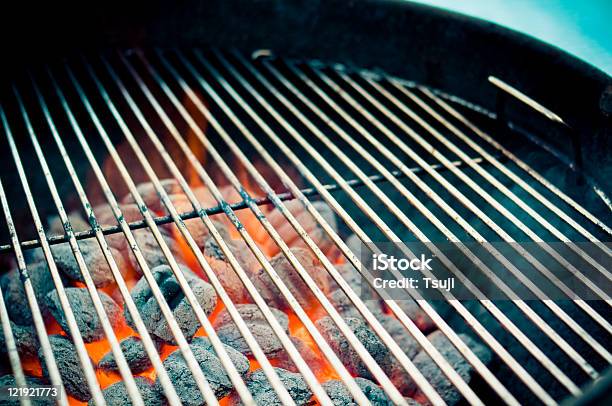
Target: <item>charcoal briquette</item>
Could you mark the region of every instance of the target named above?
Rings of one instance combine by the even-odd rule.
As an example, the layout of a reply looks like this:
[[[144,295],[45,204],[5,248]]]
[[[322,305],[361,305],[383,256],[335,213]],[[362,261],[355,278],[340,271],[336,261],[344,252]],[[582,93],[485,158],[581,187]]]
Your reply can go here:
[[[253,304],[235,304],[236,309],[243,319],[248,324],[268,324],[263,314],[257,305]],[[223,327],[228,324],[233,324],[233,321],[227,309],[223,309],[217,316],[212,324],[217,328]],[[271,311],[277,320],[286,331],[288,329],[289,321],[287,315],[283,312],[277,309],[270,307]]]
[[[424,351],[421,351],[414,357],[413,362],[427,380],[440,395],[445,402],[450,405],[457,404],[461,399],[461,395],[454,385],[450,382],[437,365]],[[471,364],[467,362],[455,347],[450,342],[442,332],[438,330],[428,335],[427,338],[464,380],[469,383],[474,370]],[[491,353],[489,349],[478,343],[470,337],[464,334],[458,335],[484,364],[490,363],[491,359]],[[424,405],[431,404],[413,381],[409,380],[405,388],[406,393],[412,396]]]
[[[78,241],[78,245],[86,265],[88,271],[96,287],[103,287],[112,283],[114,279],[109,265],[97,240],[95,239],[86,239]],[[51,248],[56,265],[61,272],[71,279],[76,281],[85,282],[82,273],[71,247],[67,242],[61,244],[53,245]],[[123,271],[126,267],[123,254],[111,248],[111,252],[119,270]]]
[[[85,342],[90,342],[98,340],[104,337],[104,333],[101,322],[96,312],[91,298],[87,289],[83,288],[66,288],[65,290],[68,301],[70,305],[80,332]],[[117,327],[122,323],[121,310],[111,297],[102,291],[98,291],[99,296],[105,311],[112,326]],[[53,290],[47,296],[47,305],[52,315],[62,327],[65,332],[69,331],[65,315],[60,303],[57,291]]]
[[[357,352],[349,343],[347,339],[340,331],[334,322],[330,317],[326,316],[316,322],[316,326],[334,351],[346,367],[348,371],[354,375],[370,379],[375,379],[361,359]],[[347,317],[345,322],[379,365],[388,362],[389,355],[387,347],[382,343],[378,337],[361,318]]]
[[[212,347],[203,339],[197,339],[189,345],[193,354],[216,397],[219,399],[228,395],[232,391],[233,386],[221,362],[212,350]],[[187,406],[200,406],[206,403],[180,350],[176,350],[165,359],[163,364],[173,384],[182,403]],[[249,366],[248,362],[245,357],[239,358],[239,354],[233,353],[233,361],[236,366],[239,373],[244,376],[248,370]],[[159,381],[155,381],[159,391],[161,387]]]
[[[148,229],[141,229],[139,230],[134,230],[133,235],[139,248],[143,255],[150,269],[169,264],[168,260],[161,248],[152,231]],[[167,244],[172,256],[176,259],[178,263],[182,263],[182,252],[176,240],[165,232],[163,232],[162,235],[163,241]],[[128,257],[132,267],[142,274],[142,271],[134,254],[131,249],[128,249]],[[160,231],[165,229],[160,228]]]
[[[155,185],[151,182],[145,182],[137,185],[136,189],[142,199],[149,210],[153,211],[159,214],[165,213],[165,207],[161,201]],[[178,182],[174,179],[161,179],[160,183],[165,192],[169,195],[180,193],[182,190]],[[132,204],[136,202],[132,194],[128,193],[122,200],[122,204]]]
[[[35,330],[32,326],[23,326],[15,324],[13,321],[9,320],[10,325],[18,352],[22,358],[24,356],[29,357],[37,354],[38,347],[38,342]],[[0,328],[0,354],[6,354],[7,351],[5,338],[3,329]]]
[[[13,269],[0,277],[0,284],[9,316],[11,320],[20,325],[33,325],[32,316],[25,292],[23,283],[20,277],[20,271],[17,269]],[[37,302],[44,316],[47,311],[46,300],[46,296],[54,287],[53,280],[50,272],[45,263],[37,263],[27,267],[28,275],[32,285]]]
[[[313,371],[317,371],[324,366],[322,358],[309,346],[300,338],[291,336],[290,339],[305,362]],[[275,358],[275,364],[277,367],[285,369],[291,372],[299,372],[298,369],[286,350],[284,349],[278,353]]]
[[[248,273],[251,273],[255,271],[259,265],[259,263],[251,250],[243,239],[224,239],[230,251],[244,270]],[[229,261],[219,246],[216,240],[211,236],[206,239],[204,246],[204,254],[209,257],[227,262]]]
[[[206,241],[210,235],[209,229],[200,217],[194,217],[196,218],[185,219],[184,223],[189,233],[194,239],[200,250],[203,249]],[[178,214],[182,214],[192,212],[194,208],[191,202],[185,194],[176,194],[169,197]],[[213,224],[218,232],[222,235],[224,239],[228,240],[230,239],[226,224],[218,220],[212,220]],[[177,235],[182,234],[178,228],[173,222],[160,227],[171,235]],[[202,206],[205,208],[211,206]]]
[[[318,307],[318,303],[310,288],[309,288],[296,270],[282,253],[270,259],[270,263],[290,291],[295,297],[301,306],[307,310],[314,306]],[[291,250],[305,270],[311,277],[319,288],[325,293],[329,293],[330,278],[328,273],[320,264],[317,258],[308,250],[301,248],[292,248]],[[288,310],[290,307],[287,302],[264,269],[260,269],[254,273],[253,282],[264,299],[273,306],[283,310]]]
[[[331,399],[335,406],[356,406],[357,403],[343,382],[339,380],[331,380],[322,384],[324,389]],[[392,406],[393,404],[388,398],[382,389],[372,381],[359,377],[354,379],[356,384],[373,406]]]
[[[151,271],[172,311],[174,317],[188,341],[193,337],[200,324],[170,267],[164,265],[153,268]],[[149,332],[158,338],[170,344],[176,345],[175,339],[145,277],[142,277],[132,290],[131,295]],[[216,293],[211,285],[200,279],[190,269],[180,266],[182,271],[198,302],[206,314],[210,314],[216,305],[217,299]],[[131,317],[126,307],[125,313],[128,323],[134,327]]]
[[[257,369],[250,374],[246,381],[247,387],[251,393],[256,404],[270,406],[282,406],[283,404],[274,389],[270,384],[265,374],[262,369]],[[292,372],[279,368],[274,368],[281,382],[288,392],[291,397],[298,406],[307,405],[311,403],[312,394],[301,374]],[[237,395],[232,395],[231,402],[232,405],[241,405],[242,403]]]
[[[428,333],[434,330],[436,327],[434,323],[431,319],[419,305],[418,305],[416,301],[409,299],[405,299],[403,300],[396,300],[396,303],[416,325],[419,329],[425,333]]]
[[[248,291],[236,272],[229,263],[223,260],[212,258],[214,257],[205,257],[208,263],[219,281],[231,299],[235,303],[246,303],[252,301]],[[209,281],[208,277],[205,276],[204,280]]]
[[[123,353],[132,373],[137,374],[151,368],[152,364],[150,359],[140,338],[135,336],[131,336],[120,341],[120,346]],[[98,368],[108,371],[119,371],[114,354],[110,350],[98,363]],[[161,348],[161,344],[158,340],[153,339],[157,352]]]
[[[283,350],[282,344],[270,326],[264,318],[261,312],[257,306],[252,304],[235,305],[243,319],[264,353],[270,357],[274,357],[278,353]],[[229,313],[224,309],[217,317],[213,324],[221,341],[246,355],[252,355],[252,351],[241,333],[231,319]],[[288,318],[286,314],[276,309],[270,308],[277,319],[286,332],[288,331]]]
[[[327,256],[333,258],[337,255],[337,250],[334,245],[333,241],[317,222],[310,212],[308,212],[300,201],[294,200],[295,201],[285,202],[285,206],[301,225],[315,243],[323,252]],[[301,248],[307,248],[306,244],[285,217],[278,209],[273,209],[268,216],[270,222],[280,234],[283,239],[290,247]],[[318,211],[329,225],[335,230],[337,230],[337,224],[335,214],[325,202],[320,201],[316,201],[311,203]],[[281,250],[271,238],[266,245],[270,253],[276,254]]]
[[[86,378],[79,360],[75,346],[67,337],[59,335],[50,335],[49,339],[54,357],[63,383],[67,394],[81,401],[88,401],[91,397]],[[38,355],[42,365],[43,375],[48,378],[48,372],[42,350],[43,349],[39,349]]]
[[[167,404],[167,403],[163,395],[155,385],[153,381],[141,376],[139,376],[134,378],[136,386],[142,397],[144,404],[148,406],[162,406]],[[102,394],[106,402],[107,406],[126,406],[132,404],[125,384],[122,380],[109,386],[102,391]],[[88,402],[89,406],[94,406],[95,404],[93,399]]]
[[[250,364],[248,358],[238,351],[232,347],[227,345],[223,344],[223,346],[227,354],[239,373],[243,376],[249,370]],[[211,352],[219,357],[216,353],[213,346],[208,337],[195,337],[191,344],[197,346],[199,346],[210,352]]]

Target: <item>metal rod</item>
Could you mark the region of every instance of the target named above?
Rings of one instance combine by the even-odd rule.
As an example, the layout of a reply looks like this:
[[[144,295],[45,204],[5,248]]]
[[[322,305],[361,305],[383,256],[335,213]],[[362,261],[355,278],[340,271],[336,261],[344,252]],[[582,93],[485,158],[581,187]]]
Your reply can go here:
[[[205,272],[211,277],[216,279],[213,271],[205,260],[192,237],[188,235],[187,230],[182,222],[178,221],[178,215],[159,181],[142,152],[135,142],[133,135],[117,111],[105,90],[90,68],[90,72],[98,85],[104,99],[122,128],[126,137],[134,148],[140,161],[149,173],[149,177],[157,184],[156,188],[162,199],[175,218],[178,226],[189,241],[189,244]],[[157,137],[139,109],[110,65],[105,61],[106,67],[141,124],[158,149],[162,157],[188,195],[192,196],[195,210],[201,213],[201,208],[191,189],[160,141]],[[246,325],[228,296],[224,291],[226,308],[235,321],[244,336],[248,337],[250,333]],[[271,369],[271,365],[266,365],[267,358],[252,335],[246,342],[252,346],[261,366],[266,366]],[[239,266],[229,249],[226,254],[238,268]],[[244,387],[245,396],[253,402],[248,390]],[[203,224],[214,228],[207,217]],[[229,357],[224,357],[227,361],[231,363]],[[270,312],[269,316],[274,317]]]
[[[498,190],[500,191],[519,207],[526,212],[547,230],[566,245],[583,259],[601,272],[612,282],[612,273],[590,256],[524,201],[517,196],[498,180],[479,165],[471,162],[467,164]],[[447,138],[442,135],[404,104],[378,84],[366,79],[369,83],[384,95],[388,99],[405,113],[415,120],[447,148],[458,156],[463,159],[470,159],[465,153]],[[578,277],[586,284],[585,280],[591,282],[588,278],[579,276],[580,273],[577,268],[570,263],[526,226],[522,226],[520,221],[508,218],[514,223],[530,237],[535,241],[541,243],[544,250],[552,256],[560,263]],[[400,91],[416,102],[417,98],[412,92],[402,86],[395,86]],[[605,245],[599,244],[609,256],[612,252]],[[592,287],[592,283],[587,286]]]
[[[95,237],[95,231],[92,230],[74,231],[75,239],[80,240]],[[38,240],[28,240],[20,242],[21,250],[30,250],[41,246]],[[68,238],[64,235],[47,236],[48,244],[54,245],[67,242]],[[155,224],[160,225],[174,223],[172,216],[168,215],[153,217]],[[110,235],[122,232],[121,226],[112,226],[102,227],[101,231],[103,235]],[[138,220],[126,223],[131,230],[143,229],[148,227],[144,220]],[[198,218],[199,216],[197,211],[193,210],[178,214],[182,220]],[[207,215],[211,215],[223,213],[223,208],[219,205],[208,208],[203,208]],[[245,201],[228,204],[234,211],[244,209],[250,207]],[[253,198],[254,203],[260,206],[267,205],[271,205],[272,201],[267,197]],[[306,196],[318,196],[318,191],[314,188],[305,188],[300,190]],[[290,192],[276,194],[281,201],[288,201],[295,198]],[[346,182],[353,187],[361,187],[366,184],[358,179],[351,179]],[[378,175],[372,175],[368,177],[375,183],[387,182],[384,176]],[[341,190],[339,186],[335,184],[326,184],[323,186],[327,191],[333,192]],[[0,254],[13,250],[13,245],[10,243],[0,245]],[[407,176],[401,171],[392,171],[391,173],[398,178],[403,178]],[[440,163],[439,165],[431,165],[434,170],[446,170]],[[415,173],[419,173],[424,172],[422,168],[416,167],[409,169]],[[453,161],[453,165],[458,166],[464,165],[463,161]],[[483,162],[483,158],[473,158],[477,163]]]
[[[612,229],[581,205],[566,194],[543,176],[536,170],[530,166],[511,152],[485,132],[475,125],[462,114],[428,89],[424,87],[419,87],[420,90],[446,112],[470,129],[476,135],[500,152],[503,156],[511,161],[559,198],[583,216],[609,234],[612,235]],[[591,241],[595,241],[591,238],[591,234],[582,226],[573,220],[556,205],[552,203],[526,182],[521,177],[516,175],[503,165],[504,170],[498,168],[543,204]],[[489,159],[486,155],[482,154],[488,162],[493,163],[495,159]]]
[[[534,345],[503,313],[488,301],[480,301],[505,327],[510,329],[510,330],[520,342],[522,342],[526,349],[530,350],[538,359],[546,365],[554,370],[558,370],[554,364]],[[341,115],[365,137],[376,146],[378,143],[374,142],[370,134],[361,127],[351,118],[344,114]],[[424,189],[429,197],[437,198],[437,195],[430,190]],[[533,387],[531,388],[541,395],[543,395],[540,387]],[[453,216],[450,216],[458,221],[464,221],[461,217],[457,215]],[[335,104],[332,105],[335,111],[344,112]],[[418,179],[413,179],[420,187],[425,185]],[[463,282],[469,287],[474,288],[469,281],[464,280]],[[530,385],[534,384],[527,379],[523,379],[526,384]],[[448,264],[449,269],[457,269],[452,264]],[[436,217],[432,215],[427,217],[431,219],[436,219]],[[484,270],[484,266],[480,262],[479,267]],[[513,295],[513,291],[509,291],[509,295]],[[395,155],[391,155],[391,157],[396,159]],[[423,164],[425,169],[427,169],[426,164]],[[361,113],[365,115],[365,111],[361,111]],[[480,241],[484,241],[481,237]]]
[[[512,300],[515,305],[530,319],[552,340],[558,345],[588,373],[593,374],[594,370],[569,344],[536,313],[522,301]],[[354,99],[345,92],[337,89],[338,85],[321,72],[316,70],[317,74],[324,79],[326,83],[334,88],[348,102],[354,107],[397,145],[426,169],[428,165],[412,150],[385,126],[368,112]],[[509,261],[489,244],[485,243],[483,238],[468,224],[466,230],[470,231],[478,241],[483,241],[483,246],[488,250],[499,260],[526,286],[540,297],[543,295],[531,280],[527,278]],[[579,388],[537,347],[533,344],[526,347],[542,364],[549,368],[555,377],[572,393],[579,392]],[[489,226],[508,238],[507,241],[513,241],[500,228],[468,199],[444,178],[436,177],[436,179],[473,211],[481,216]],[[425,143],[416,133],[375,100],[360,87],[363,96],[376,107],[394,119],[394,123],[420,142]],[[573,321],[563,310],[549,300],[543,302],[552,309],[565,321],[569,323]],[[496,275],[489,272],[488,276],[496,281],[496,285],[513,297],[515,293]],[[520,335],[528,343],[529,339],[517,328],[516,334]],[[429,146],[424,148],[438,156],[437,152]],[[532,258],[530,253],[521,252],[524,257]],[[339,74],[347,83],[351,79]],[[358,86],[355,82],[350,82],[352,87]],[[467,183],[470,179],[464,179]],[[535,262],[535,258],[530,262]]]

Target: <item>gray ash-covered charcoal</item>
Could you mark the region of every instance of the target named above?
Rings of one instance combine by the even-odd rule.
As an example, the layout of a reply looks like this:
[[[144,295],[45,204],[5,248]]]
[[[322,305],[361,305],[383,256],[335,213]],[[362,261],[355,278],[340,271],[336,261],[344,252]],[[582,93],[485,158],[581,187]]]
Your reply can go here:
[[[200,324],[180,285],[169,266],[163,265],[152,269],[152,273],[171,310],[174,317],[188,341],[193,337]],[[142,277],[132,290],[131,295],[149,332],[158,338],[170,344],[176,345],[175,339],[145,277]],[[199,304],[207,315],[211,313],[217,303],[217,296],[212,286],[195,275],[188,268],[180,267]],[[126,307],[125,315],[129,324],[134,327],[131,317]]]
[[[137,374],[151,368],[152,364],[150,359],[140,338],[135,336],[131,336],[120,341],[120,346],[132,373]],[[119,371],[114,354],[110,350],[98,363],[98,368],[108,371]],[[161,343],[157,340],[153,339],[157,352],[161,347]]]
[[[319,370],[324,367],[323,359],[309,346],[300,338],[291,336],[290,339],[308,366],[314,371]],[[286,350],[284,349],[275,355],[275,366],[293,372],[299,372],[293,361]]]
[[[322,385],[327,394],[329,395],[332,401],[335,406],[356,406],[357,404],[353,397],[343,382],[339,380],[331,380],[326,382]],[[355,378],[355,382],[373,406],[392,406],[393,404],[388,398],[382,389],[372,381],[362,378]]]
[[[258,369],[251,373],[246,380],[247,387],[251,393],[256,404],[270,406],[282,406],[283,404],[278,396],[276,392],[270,384],[262,369]],[[307,405],[311,403],[312,394],[301,374],[295,373],[279,368],[274,368],[279,378],[291,397],[298,406]],[[232,395],[231,402],[232,405],[241,405],[242,403],[237,395]]]
[[[285,256],[281,253],[270,260],[270,263],[290,291],[295,297],[301,306],[307,310],[314,306],[318,307],[318,302],[310,289],[298,273]],[[308,250],[301,248],[292,248],[291,250],[305,270],[311,277],[319,288],[325,293],[329,293],[330,278],[328,273],[320,264],[317,258]],[[286,311],[290,308],[287,302],[264,269],[260,269],[254,273],[253,281],[258,290],[266,301],[275,307]]]
[[[296,200],[283,203],[286,207],[325,255],[332,259],[336,257],[338,251],[332,240],[319,224],[311,213],[307,211],[302,202]],[[269,213],[268,218],[270,222],[279,233],[288,246],[298,248],[307,248],[306,244],[286,218],[279,210],[275,208]],[[333,229],[337,231],[337,224],[334,212],[331,209],[325,202],[320,201],[316,201],[311,203]],[[267,247],[270,253],[275,254],[281,251],[271,238],[267,243]]]
[[[150,379],[140,376],[139,376],[134,378],[137,387],[142,397],[143,402],[147,406],[162,406],[167,404],[166,400],[162,394]],[[107,406],[123,406],[132,405],[125,383],[122,380],[109,386],[102,391],[103,396],[106,402]],[[95,402],[92,398],[88,403],[90,406],[94,406]]]
[[[237,304],[235,307],[247,324],[268,324],[263,314],[257,305],[253,304]],[[215,327],[220,328],[230,323],[233,324],[232,318],[226,308],[218,314],[213,323]],[[289,321],[287,315],[283,312],[277,309],[271,307],[270,309],[274,315],[276,319],[286,331],[288,329]]]
[[[348,263],[344,263],[336,266],[336,268],[343,278],[362,299],[382,307],[380,297],[374,290],[368,282],[352,264]]]
[[[232,266],[226,261],[207,256],[206,260],[209,265],[226,292],[234,303],[245,303],[252,302],[251,297],[242,281]],[[206,282],[209,278],[204,274]]]
[[[340,331],[336,325],[330,317],[326,316],[316,322],[316,326],[334,351],[346,367],[348,371],[354,375],[370,379],[374,378],[363,362],[355,349],[349,343],[347,339]],[[346,317],[345,321],[355,335],[365,347],[378,364],[383,364],[388,362],[389,357],[387,348],[361,318]]]
[[[422,348],[420,346],[400,321],[388,315],[383,315],[379,320],[385,329],[404,352],[410,359],[414,358]],[[411,378],[393,355],[389,352],[388,356],[381,365],[384,371],[403,394],[410,392],[406,390],[408,384],[411,380]]]
[[[104,333],[101,322],[96,312],[91,298],[87,289],[83,288],[66,288],[65,292],[74,315],[80,332],[85,342],[90,342],[98,340],[104,337]],[[61,326],[65,332],[69,331],[65,315],[60,303],[59,296],[55,289],[47,295],[47,305],[52,315]],[[111,297],[102,291],[98,291],[102,303],[105,311],[112,326],[116,327],[120,325],[122,321],[121,310]]]
[[[461,395],[455,387],[447,378],[434,362],[424,351],[420,351],[413,360],[413,362],[427,380],[441,396],[444,401],[450,405],[457,404],[461,399]],[[458,373],[462,379],[469,383],[472,375],[474,371],[472,365],[467,362],[441,331],[436,331],[427,336],[427,337],[434,346]],[[491,360],[491,353],[489,349],[478,343],[468,336],[463,333],[458,335],[484,364],[489,364]],[[425,405],[430,404],[428,400],[411,379],[407,383],[406,394],[412,396],[421,403]]]
[[[243,239],[224,239],[224,241],[233,255],[244,270],[248,273],[256,271],[260,265],[255,256],[251,250]],[[203,251],[206,256],[221,260],[228,262],[229,261],[215,239],[211,236],[206,239]]]
[[[79,360],[75,346],[67,337],[59,335],[50,335],[49,339],[59,372],[67,394],[81,401],[88,401],[91,397],[86,378]],[[38,355],[42,365],[43,376],[48,377],[48,373],[43,354],[42,349],[39,349]]]
[[[33,321],[23,283],[20,277],[20,273],[18,269],[12,269],[0,277],[0,285],[10,319],[20,325],[32,325]],[[53,280],[50,272],[45,263],[37,263],[32,265],[27,266],[28,275],[32,285],[37,302],[44,316],[47,311],[46,302],[46,296],[54,287]]]
[[[0,378],[0,387],[13,387],[17,386],[16,378],[12,375],[5,375]],[[45,380],[38,378],[26,376],[25,379],[27,387],[36,387],[50,384]],[[55,403],[52,399],[40,398],[30,398],[31,404],[34,406],[48,406],[55,405]],[[20,402],[19,399],[10,400],[5,398],[0,400],[0,406],[20,406]]]
[[[97,240],[95,239],[86,239],[78,241],[78,245],[85,262],[88,271],[91,276],[96,287],[103,287],[113,283],[114,279],[109,265]],[[69,278],[76,281],[84,282],[83,275],[71,247],[69,243],[64,243],[51,246],[51,249],[58,269]],[[111,247],[111,253],[121,273],[126,267],[126,265],[123,254]]]
[[[165,359],[163,364],[171,380],[182,403],[187,406],[201,406],[206,403],[180,350],[176,350]],[[225,397],[232,391],[233,386],[221,362],[212,350],[212,347],[205,341],[200,341],[199,339],[190,344],[193,354],[215,395],[219,399]],[[249,367],[248,360],[244,357],[234,352],[230,356],[239,373],[244,377]],[[161,385],[159,381],[155,381],[159,392],[161,389]]]
[[[381,315],[378,319],[384,328],[411,360],[420,350],[420,346],[400,321],[393,317],[388,315]]]
[[[238,351],[232,347],[227,345],[223,344],[224,349],[232,362],[240,374],[243,375],[249,370],[250,364],[248,358]],[[214,348],[208,337],[195,337],[190,345],[198,346],[216,355]]]
[[[104,228],[116,226],[119,224],[110,206],[105,204],[94,207],[93,210],[99,225]],[[125,259],[127,260],[128,249],[127,239],[123,233],[116,233],[114,234],[106,235],[105,238],[109,246],[123,253]],[[143,218],[137,205],[135,204],[120,204],[119,208],[121,212],[121,218],[128,223],[142,220]]]
[[[327,296],[329,300],[343,317],[362,317],[360,312],[347,296],[345,292],[340,289],[336,289]],[[384,313],[379,301],[372,300],[362,299],[367,308],[377,317]]]
[[[13,321],[9,320],[10,325],[18,352],[22,356],[31,356],[36,355],[38,348],[38,340],[33,326],[23,326],[15,324]],[[6,343],[3,329],[0,327],[0,354],[6,354],[7,352]]]
[[[411,299],[405,299],[403,300],[396,300],[395,302],[417,326],[420,330],[426,333],[433,331],[436,327],[434,323],[431,319],[419,305],[417,302]]]
[[[133,230],[133,235],[139,248],[143,255],[149,268],[153,268],[169,264],[168,260],[153,233],[150,229]],[[182,252],[176,240],[164,229],[160,228],[163,240],[167,245],[170,250],[172,256],[180,263],[182,262]],[[137,260],[130,247],[128,247],[128,256],[131,266],[141,274],[142,272]]]
[[[256,305],[250,304],[240,304],[235,306],[241,315],[247,326],[266,355],[273,357],[278,353],[283,350],[282,344]],[[213,324],[221,341],[246,355],[253,355],[242,334],[232,320],[228,312],[224,309],[217,317]],[[288,331],[288,318],[286,314],[276,309],[271,308],[274,315],[286,332]]]

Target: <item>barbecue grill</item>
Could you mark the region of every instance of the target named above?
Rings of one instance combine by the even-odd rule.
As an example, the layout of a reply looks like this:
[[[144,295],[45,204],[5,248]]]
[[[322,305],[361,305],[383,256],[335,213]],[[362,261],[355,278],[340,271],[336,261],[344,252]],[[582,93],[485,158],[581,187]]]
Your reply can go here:
[[[4,212],[0,243],[1,263],[2,386],[56,385],[59,404],[331,404],[450,404],[590,402],[606,394],[610,362],[610,214],[609,185],[610,77],[562,52],[487,23],[424,7],[396,2],[258,2],[249,5],[232,1],[209,4],[150,4],[146,12],[129,8],[116,20],[107,8],[90,16],[60,7],[34,14],[38,33],[57,26],[44,37],[22,35],[7,51],[10,60],[2,80],[0,112],[4,156],[0,178],[0,199]],[[471,296],[441,289],[433,297],[418,289],[405,289],[401,300],[373,287],[370,259],[390,242],[408,257],[421,242]],[[468,261],[458,265],[440,246],[450,245]],[[424,268],[421,276],[435,279],[440,275]],[[36,404],[24,396],[21,404]]]

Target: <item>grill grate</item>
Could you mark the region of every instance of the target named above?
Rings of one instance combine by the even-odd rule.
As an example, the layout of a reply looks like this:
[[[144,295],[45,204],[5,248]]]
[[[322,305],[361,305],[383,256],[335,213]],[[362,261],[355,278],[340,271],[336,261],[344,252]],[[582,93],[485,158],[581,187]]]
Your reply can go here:
[[[595,380],[610,363],[610,301],[605,291],[547,241],[561,241],[609,282],[611,271],[573,240],[590,241],[609,257],[612,253],[605,241],[612,232],[606,224],[487,133],[469,114],[430,89],[385,76],[328,66],[271,59],[248,60],[241,55],[196,50],[188,55],[179,51],[130,52],[54,67],[32,75],[30,85],[15,86],[7,105],[18,108],[13,116],[0,108],[3,129],[37,235],[21,239],[11,212],[18,210],[1,182],[0,196],[11,241],[0,248],[15,255],[51,384],[63,385],[23,252],[41,247],[51,275],[94,403],[105,404],[102,390],[72,310],[50,246],[69,242],[133,405],[144,404],[77,241],[96,238],[169,404],[180,404],[180,398],[142,318],[106,239],[123,233],[207,405],[219,403],[133,234],[142,228],[151,231],[243,404],[254,404],[253,397],[188,282],[162,232],[162,225],[175,224],[199,267],[216,292],[283,405],[296,403],[185,224],[200,217],[319,403],[333,404],[325,389],[230,248],[211,216],[226,216],[358,405],[371,402],[316,325],[238,216],[250,211],[302,279],[393,404],[408,404],[399,389],[368,350],[267,217],[263,207],[275,207],[316,256],[329,275],[430,403],[442,404],[446,401],[400,346],[285,204],[296,198],[351,265],[364,270],[360,259],[312,201],[320,196],[341,222],[365,244],[383,239],[400,243],[408,237],[421,242],[449,240],[511,301],[500,303],[483,298],[472,304],[461,301],[450,292],[442,292],[447,307],[458,317],[451,319],[414,289],[407,292],[476,372],[483,385],[474,385],[436,348],[397,302],[385,297],[385,305],[469,404],[483,404],[490,395],[508,404],[520,404],[528,393],[544,404],[555,404],[567,395],[579,396],[584,383]],[[491,243],[494,239],[507,242],[534,241],[602,301],[595,303],[580,299],[565,303],[547,300],[541,288]],[[65,132],[76,136],[87,166],[118,221],[116,226],[101,227],[72,150],[67,149]],[[23,164],[34,158],[41,166],[43,179],[66,234],[47,237],[32,185],[34,176]],[[73,231],[58,184],[56,165],[63,165],[92,229]],[[117,139],[129,147],[169,214],[159,216],[146,206],[129,163],[122,154]],[[127,221],[98,152],[102,147],[138,206],[144,220]],[[463,243],[467,240],[479,242],[522,287],[540,299],[536,304],[520,299],[512,284],[496,273]],[[0,297],[0,315],[11,367],[17,383],[25,386],[25,376],[9,321],[4,297]],[[162,183],[155,161],[162,162],[171,176],[177,180],[193,209],[186,211],[176,207]],[[527,250],[515,244],[517,253],[555,287],[573,298],[567,283]],[[458,333],[468,330],[491,350],[502,367],[484,363]],[[431,248],[447,269],[479,298],[485,296],[442,251]],[[183,166],[184,161],[215,199],[217,207],[203,207]],[[237,191],[241,201],[230,205],[220,190],[218,173]],[[51,162],[40,140],[49,131],[62,160]],[[216,174],[204,163],[185,134],[190,133],[215,165]],[[257,197],[245,184],[230,155],[263,194]],[[32,158],[18,142],[22,124],[35,152]],[[527,390],[522,392],[504,381],[504,372]],[[310,187],[302,188],[289,168],[294,168]],[[157,154],[153,157],[144,148],[145,140]],[[63,388],[60,404],[69,404]],[[278,180],[285,189],[278,191],[273,180]]]

